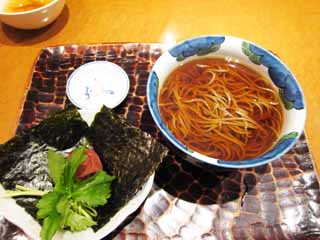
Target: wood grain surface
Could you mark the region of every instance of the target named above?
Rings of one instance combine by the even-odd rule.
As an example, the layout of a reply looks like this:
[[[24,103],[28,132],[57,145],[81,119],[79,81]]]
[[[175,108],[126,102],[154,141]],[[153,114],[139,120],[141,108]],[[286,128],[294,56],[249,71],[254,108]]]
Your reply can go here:
[[[304,91],[307,103],[308,112],[306,131],[309,144],[319,172],[320,162],[320,122],[318,118],[320,103],[320,0],[300,1],[249,1],[241,0],[233,1],[229,0],[221,1],[207,0],[194,1],[152,0],[147,1],[139,0],[67,0],[66,6],[58,19],[48,27],[39,30],[27,31],[17,30],[0,23],[0,143],[7,141],[15,132],[26,89],[31,79],[30,74],[35,59],[42,48],[55,45],[115,42],[167,42],[178,41],[192,36],[208,34],[222,34],[238,36],[252,41],[277,53],[293,72],[298,79]]]

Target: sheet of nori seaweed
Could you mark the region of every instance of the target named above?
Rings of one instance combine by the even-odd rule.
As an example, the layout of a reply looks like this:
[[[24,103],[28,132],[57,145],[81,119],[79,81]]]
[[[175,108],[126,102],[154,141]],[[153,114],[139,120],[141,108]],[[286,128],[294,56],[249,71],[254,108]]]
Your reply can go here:
[[[88,128],[87,124],[81,118],[80,114],[74,109],[67,109],[51,115],[48,119],[43,121],[29,130],[17,135],[6,143],[0,146],[0,182],[4,188],[13,190],[17,184],[31,188],[42,190],[50,190],[52,187],[52,180],[49,174],[47,162],[47,152],[49,148],[63,150],[75,145],[85,134]],[[17,203],[36,219],[36,215],[37,209],[35,205],[40,198],[28,197],[24,196],[15,198]],[[61,134],[59,138],[57,134]]]
[[[72,107],[69,107],[64,110],[56,112],[51,115],[46,119],[32,129],[33,134],[46,143],[51,146],[57,148],[55,149],[61,150],[73,147],[80,139],[84,134],[88,127],[87,123],[82,119],[77,109]]]
[[[127,123],[125,119],[113,113],[112,110],[103,107],[101,111],[96,116],[89,130],[89,138],[95,150],[99,155],[104,165],[104,168],[113,175],[117,177],[112,186],[112,194],[106,205],[98,209],[98,216],[97,218],[98,224],[95,228],[97,229],[103,225],[141,189],[148,179],[156,169],[167,152],[167,148],[162,145],[148,134],[133,126]]]

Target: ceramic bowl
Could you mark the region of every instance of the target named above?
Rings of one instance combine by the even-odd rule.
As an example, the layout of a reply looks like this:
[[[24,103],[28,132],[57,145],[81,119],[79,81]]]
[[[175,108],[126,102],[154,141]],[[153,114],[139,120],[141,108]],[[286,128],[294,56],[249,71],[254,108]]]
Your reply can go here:
[[[35,29],[43,27],[48,25],[54,21],[61,13],[65,4],[65,0],[55,0],[39,8],[27,11],[10,13],[12,12],[6,12],[3,10],[8,1],[4,0],[5,1],[0,1],[0,20],[4,23],[13,27],[21,29]]]
[[[303,93],[296,78],[287,66],[276,56],[269,51],[249,41],[234,37],[228,36],[202,36],[189,39],[179,43],[161,55],[154,65],[150,73],[147,85],[147,95],[148,105],[152,116],[155,122],[163,134],[175,147],[186,155],[186,159],[192,163],[203,166],[216,166],[230,168],[243,168],[252,167],[264,164],[278,158],[287,152],[292,147],[303,131],[306,117],[306,106]],[[265,76],[275,87],[280,95],[282,103],[284,107],[284,121],[281,133],[276,143],[271,149],[262,155],[255,158],[238,161],[226,161],[203,155],[193,150],[179,141],[168,129],[160,117],[158,105],[158,96],[161,88],[165,80],[170,73],[180,65],[196,59],[205,58],[209,57],[227,57],[240,62],[255,70]]]

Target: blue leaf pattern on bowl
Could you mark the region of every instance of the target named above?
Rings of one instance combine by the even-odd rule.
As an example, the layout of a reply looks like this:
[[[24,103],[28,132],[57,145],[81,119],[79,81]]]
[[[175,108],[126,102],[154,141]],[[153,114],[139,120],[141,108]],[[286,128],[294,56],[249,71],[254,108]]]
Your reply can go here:
[[[290,72],[280,61],[267,51],[259,47],[248,43],[243,41],[243,45],[249,45],[249,50],[251,54],[256,55],[259,59],[260,63],[268,68],[268,73],[274,84],[279,88],[283,90],[281,96],[281,98],[285,106],[288,110],[292,108],[298,109],[304,109],[304,106],[302,94],[296,81],[293,76]],[[247,56],[249,55],[245,53]]]
[[[207,36],[209,37],[194,38],[196,39],[187,40],[169,50],[169,52],[172,56],[176,58],[177,61],[181,61],[188,57],[195,55],[205,55],[209,53],[217,51],[220,47],[220,45],[224,42],[225,38],[224,36],[217,36],[215,37],[211,36]]]

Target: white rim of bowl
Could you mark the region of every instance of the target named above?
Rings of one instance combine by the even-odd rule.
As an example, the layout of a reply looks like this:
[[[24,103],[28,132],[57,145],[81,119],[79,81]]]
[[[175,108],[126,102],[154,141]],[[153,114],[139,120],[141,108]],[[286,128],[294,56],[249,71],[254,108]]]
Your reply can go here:
[[[62,0],[54,0],[45,5],[41,6],[41,7],[26,11],[16,12],[6,12],[2,10],[4,9],[1,9],[0,14],[3,15],[13,16],[26,14],[33,13],[39,11],[40,11],[51,6],[60,1]]]

